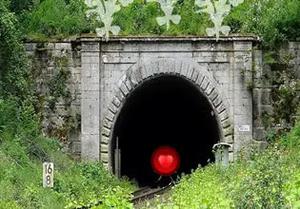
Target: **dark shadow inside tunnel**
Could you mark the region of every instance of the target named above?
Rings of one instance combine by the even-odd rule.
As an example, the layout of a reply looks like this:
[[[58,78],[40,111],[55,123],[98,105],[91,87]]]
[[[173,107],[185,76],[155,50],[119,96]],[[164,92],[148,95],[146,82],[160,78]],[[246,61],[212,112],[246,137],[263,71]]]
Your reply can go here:
[[[161,76],[146,81],[134,90],[127,99],[121,110],[114,127],[112,146],[112,153],[113,153],[116,146],[116,139],[118,136],[119,146],[121,150],[121,175],[129,178],[138,182],[139,186],[150,186],[160,177],[151,169],[150,159],[154,150],[160,146],[166,145],[174,147],[180,155],[181,161],[180,167],[176,175],[183,173],[190,173],[191,169],[196,169],[199,165],[204,166],[215,160],[212,151],[212,146],[219,141],[219,131],[217,122],[210,104],[207,100],[201,93],[196,86],[184,78],[175,76]],[[112,162],[114,162],[114,153],[112,155]]]

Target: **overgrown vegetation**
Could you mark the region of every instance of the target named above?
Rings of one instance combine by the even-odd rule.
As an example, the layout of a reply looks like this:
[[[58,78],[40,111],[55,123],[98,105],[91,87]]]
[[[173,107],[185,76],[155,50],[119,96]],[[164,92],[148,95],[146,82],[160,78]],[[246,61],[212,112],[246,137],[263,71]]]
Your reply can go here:
[[[296,114],[298,107],[299,109],[300,93],[300,80],[297,76],[296,68],[292,68],[290,64],[291,60],[293,59],[292,55],[285,50],[275,50],[277,51],[266,52],[265,55],[264,62],[270,66],[271,72],[265,74],[265,79],[269,84],[273,86],[271,94],[271,98],[273,102],[272,107],[273,105],[274,110],[272,114],[264,114],[265,123],[265,127],[269,128],[277,124],[279,129],[288,129],[295,124]],[[283,130],[278,130],[279,132]]]
[[[31,92],[30,83],[30,78],[29,73],[27,70],[26,59],[22,42],[20,40],[21,34],[17,27],[18,23],[17,19],[14,14],[9,11],[6,6],[5,2],[1,1],[0,4],[0,64],[1,68],[0,75],[0,95],[3,96],[13,97],[18,100],[22,101],[30,99]]]
[[[242,208],[245,209],[274,209],[291,208],[295,209],[300,208],[300,186],[299,182],[300,170],[300,122],[298,122],[290,133],[283,136],[275,143],[267,149],[260,153],[253,153],[250,160],[242,160],[238,161],[226,168],[213,165],[203,168],[198,168],[193,174],[182,177],[178,185],[173,188],[168,198],[154,203],[152,207],[148,204],[145,208],[175,209],[175,208],[186,209],[207,209],[205,208],[218,209]]]
[[[125,181],[119,180],[107,172],[100,163],[95,163],[75,162],[67,155],[62,152],[62,147],[56,139],[51,139],[40,136],[39,126],[33,109],[27,108],[20,109],[16,102],[0,100],[0,154],[1,158],[0,167],[0,185],[2,189],[0,191],[0,208],[64,208],[77,208],[82,206],[95,205],[99,205],[93,208],[131,208],[131,203],[129,203],[133,186]],[[53,189],[46,189],[42,187],[42,162],[49,161],[54,162],[55,168],[55,183]]]
[[[71,0],[66,2],[63,0],[44,0],[35,8],[29,13],[27,13],[26,17],[23,21],[24,30],[27,35],[34,38],[36,34],[41,38],[54,37],[59,38],[78,34],[81,32],[90,31],[92,24],[88,18],[86,18],[85,12],[87,8],[83,1],[84,0]]]
[[[234,9],[225,19],[224,24],[229,25],[232,29],[232,33],[253,34],[260,36],[263,40],[266,46],[273,46],[287,40],[294,40],[300,37],[300,5],[298,0],[245,0],[245,2]],[[94,17],[87,18],[85,14],[87,8],[83,0],[44,0],[40,2],[33,0],[26,0],[23,4],[19,3],[23,0],[12,0],[11,4],[21,20],[25,32],[29,38],[63,37],[89,32],[94,32],[95,28],[101,26],[97,22]],[[163,26],[159,26],[156,21],[156,17],[163,15],[163,12],[159,9],[159,5],[153,2],[147,3],[143,0],[134,0],[134,2],[127,7],[123,8],[114,15],[114,24],[121,26],[121,34],[126,35],[162,34],[167,35],[206,35],[206,28],[213,26],[207,14],[200,13],[196,13],[197,9],[194,0],[177,1],[174,10],[174,14],[181,14],[181,22],[177,25],[171,24],[169,31]]]
[[[34,104],[36,100],[33,91],[32,81],[19,31],[17,18],[7,8],[9,3],[0,1],[0,54],[1,68],[0,113],[0,208],[7,209],[7,208],[14,209],[24,208],[28,209],[45,208],[80,208],[84,206],[94,208],[133,208],[129,200],[134,186],[125,181],[117,179],[113,176],[99,163],[75,162],[71,157],[64,153],[62,145],[55,139],[46,138],[41,135],[40,126],[40,122]],[[48,189],[42,187],[42,163],[46,161],[54,162],[55,168],[55,179],[54,188]],[[54,96],[55,96],[56,90],[51,89]],[[64,76],[64,74],[60,74],[56,76]],[[58,87],[58,91],[64,91]]]
[[[82,0],[2,0],[0,4],[0,157],[0,208],[79,208],[83,206],[94,208],[133,208],[129,200],[134,186],[125,181],[117,179],[107,172],[100,163],[75,162],[62,151],[62,145],[55,139],[45,137],[41,135],[36,96],[33,90],[33,78],[30,73],[21,39],[25,37],[35,39],[62,38],[92,31],[101,25],[92,17],[87,18],[85,12],[87,8]],[[290,133],[283,136],[265,151],[261,153],[253,153],[250,161],[240,160],[226,169],[214,165],[197,169],[193,174],[182,177],[179,184],[174,187],[170,196],[163,204],[157,203],[156,208],[217,208],[300,208],[300,121]],[[282,42],[288,40],[298,40],[300,33],[300,0],[248,0],[236,8],[225,20],[235,33],[260,35],[266,48],[273,49]],[[123,35],[147,35],[151,34],[166,35],[205,35],[206,28],[212,26],[207,15],[195,13],[194,0],[177,1],[174,12],[181,15],[181,22],[177,25],[170,25],[170,29],[158,26],[155,18],[163,14],[156,3],[147,3],[143,0],[135,0],[132,4],[114,15],[116,25],[120,25]],[[288,61],[272,56],[271,65],[275,72],[273,81],[278,87],[274,92],[276,118],[270,123],[276,123],[284,118],[287,123],[292,123],[290,116],[299,106],[297,94],[298,84],[294,82],[296,78],[287,69]],[[42,166],[43,161],[52,161],[55,165],[55,186],[51,189],[42,188]],[[58,82],[60,78],[64,79],[69,75],[62,69],[50,83],[58,88],[51,89],[52,103],[61,95],[67,94],[65,86]]]
[[[300,37],[300,31],[299,27],[300,23],[300,4],[298,0],[247,0],[242,4],[231,13],[227,19],[228,23],[233,27],[235,32],[245,33],[249,33],[257,35],[261,37],[265,45],[269,47],[274,47],[274,45],[279,44],[285,41],[290,40],[295,40]]]

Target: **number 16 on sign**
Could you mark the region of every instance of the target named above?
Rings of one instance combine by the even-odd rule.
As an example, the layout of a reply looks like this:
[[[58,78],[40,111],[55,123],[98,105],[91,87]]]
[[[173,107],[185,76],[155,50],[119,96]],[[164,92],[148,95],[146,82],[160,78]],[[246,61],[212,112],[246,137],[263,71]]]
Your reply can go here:
[[[45,162],[43,164],[43,187],[53,187],[53,183],[54,169],[54,165],[53,163]]]

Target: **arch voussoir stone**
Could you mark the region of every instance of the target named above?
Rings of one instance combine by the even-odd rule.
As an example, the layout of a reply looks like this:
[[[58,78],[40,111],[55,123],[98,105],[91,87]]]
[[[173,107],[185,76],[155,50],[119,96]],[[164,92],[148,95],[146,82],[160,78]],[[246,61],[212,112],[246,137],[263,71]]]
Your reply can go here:
[[[233,134],[229,135],[224,137],[224,142],[231,144],[233,144],[234,140],[233,139]]]
[[[128,88],[127,88],[125,83],[123,81],[121,85],[120,84],[120,89],[122,92],[125,98],[127,96],[129,92]]]
[[[109,129],[111,129],[113,124],[113,123],[106,118],[104,118],[103,122],[103,126]]]
[[[223,105],[223,101],[216,109],[218,114],[221,114],[224,110],[225,112],[226,108],[224,104]]]
[[[177,64],[175,66],[174,74],[179,75],[181,74],[181,72],[183,65],[182,67],[183,63],[181,62],[177,62]]]
[[[118,110],[118,107],[115,106],[114,103],[111,103],[109,107],[109,109],[112,113],[116,114]]]
[[[186,78],[189,78],[187,79],[192,80],[192,76],[193,74],[194,68],[190,66],[188,66],[187,75],[186,73]]]
[[[135,79],[135,80],[137,83],[138,84],[142,82],[143,80],[141,72],[141,68],[136,69],[138,70],[133,71],[133,75]]]
[[[229,116],[227,112],[225,111],[221,112],[223,113],[219,113],[220,121],[224,121],[224,120],[229,118]]]
[[[102,136],[101,140],[101,144],[105,144],[108,145],[109,143],[109,137],[103,136]]]
[[[199,73],[194,67],[194,69],[191,79],[193,82],[196,82],[198,78],[199,74]]]
[[[128,78],[125,80],[125,84],[128,90],[131,91],[132,90],[134,86],[133,83],[132,83],[130,78]]]
[[[105,136],[109,137],[111,132],[111,129],[104,127],[102,127],[102,134]]]
[[[228,119],[221,121],[221,122],[223,129],[224,130],[229,127],[231,126],[231,124],[229,120],[230,119]]]
[[[219,94],[218,95],[215,99],[214,98],[213,104],[216,109],[222,102],[222,100]]]
[[[214,89],[214,85],[211,83],[210,82],[205,91],[205,93],[208,97],[212,92]]]
[[[202,83],[205,76],[203,76],[205,75],[200,73],[198,76],[196,83],[196,85],[198,85],[200,87]]]
[[[193,64],[178,60],[159,60],[154,62],[146,63],[139,67],[134,66],[127,71],[125,75],[121,78],[116,92],[112,99],[102,123],[101,133],[100,154],[101,160],[111,168],[112,144],[114,125],[126,99],[135,89],[145,81],[162,75],[173,75],[182,77],[194,84],[199,90],[209,101],[216,116],[219,125],[220,133],[220,140],[230,143],[233,143],[233,131],[229,115],[226,107],[218,91],[218,87],[215,81],[209,76],[208,71],[199,68],[196,63]]]
[[[101,146],[100,144],[102,152],[107,153],[108,153],[109,148],[108,144],[105,144],[101,143]]]
[[[200,88],[201,88],[204,93],[206,89],[209,84],[209,81],[207,77],[205,75],[204,78],[200,86]]]
[[[224,129],[224,136],[226,137],[233,134],[232,128],[233,127],[229,126],[228,127]]]
[[[116,107],[120,107],[121,103],[121,102],[115,95],[112,102]]]
[[[188,71],[190,67],[188,63],[187,65],[183,65],[181,69],[181,75],[187,78]]]
[[[103,149],[101,149],[100,157],[102,162],[105,163],[109,163],[109,152],[105,152],[101,150]],[[109,148],[108,149],[109,151]]]
[[[114,121],[115,114],[110,111],[107,111],[106,117],[104,118],[106,118],[112,122]]]
[[[208,97],[212,103],[219,95],[216,89],[214,87],[212,92]]]

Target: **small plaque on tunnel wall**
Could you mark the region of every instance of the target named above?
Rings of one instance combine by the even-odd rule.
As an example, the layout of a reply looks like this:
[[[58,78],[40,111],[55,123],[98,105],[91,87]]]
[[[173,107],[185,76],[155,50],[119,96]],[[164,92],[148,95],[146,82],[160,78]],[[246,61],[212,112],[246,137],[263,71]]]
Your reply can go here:
[[[240,132],[250,132],[250,125],[240,125],[238,128]]]

